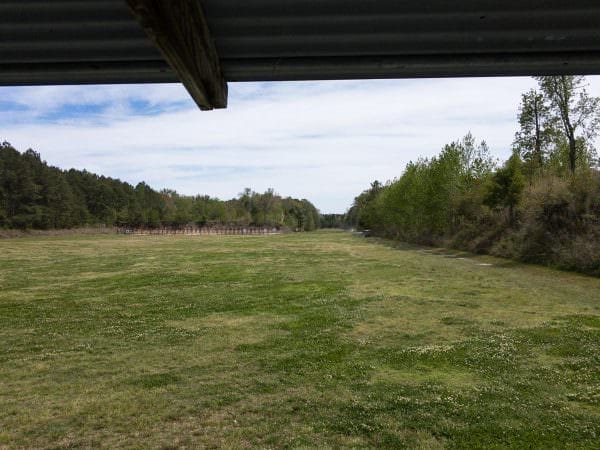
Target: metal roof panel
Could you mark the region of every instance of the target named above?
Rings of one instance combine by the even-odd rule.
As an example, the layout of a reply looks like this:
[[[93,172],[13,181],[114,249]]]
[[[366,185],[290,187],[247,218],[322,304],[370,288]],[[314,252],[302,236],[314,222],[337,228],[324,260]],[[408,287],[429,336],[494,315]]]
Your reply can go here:
[[[600,4],[597,0],[473,0],[453,1],[443,0],[201,0],[227,80],[250,81],[309,79],[492,75],[520,75],[564,73],[600,73]],[[62,0],[50,1],[28,0],[6,0],[0,3],[0,84],[152,82],[177,80],[173,72],[130,13],[124,0]]]

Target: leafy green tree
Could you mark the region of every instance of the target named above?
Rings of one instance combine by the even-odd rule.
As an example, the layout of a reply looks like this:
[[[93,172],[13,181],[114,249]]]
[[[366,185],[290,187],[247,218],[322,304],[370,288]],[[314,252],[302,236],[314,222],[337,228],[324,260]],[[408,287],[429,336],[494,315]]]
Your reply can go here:
[[[510,222],[514,224],[516,207],[519,204],[525,184],[524,177],[522,173],[522,162],[518,153],[514,153],[508,160],[503,167],[498,169],[491,177],[488,182],[487,189],[487,193],[484,198],[484,203],[492,208],[503,207],[508,208]]]
[[[353,206],[349,212],[349,216],[351,217],[352,225],[360,229],[373,229],[377,224],[375,200],[384,187],[379,181],[375,180],[368,189],[355,198]]]
[[[347,223],[346,222],[346,214],[320,214],[320,228],[336,228],[341,229],[346,228]]]
[[[586,91],[585,78],[581,76],[563,76],[549,76],[537,77],[540,87],[550,104],[550,112],[562,130],[568,143],[569,168],[572,174],[576,171],[578,155],[582,152],[581,142],[587,144],[584,148],[591,150],[590,145],[594,138],[598,135],[600,123],[600,98],[591,96]]]
[[[495,162],[491,156],[487,143],[484,140],[477,144],[475,139],[471,132],[468,132],[462,140],[454,142],[446,146],[444,151],[448,152],[452,150],[457,151],[460,162],[461,172],[464,179],[467,183],[484,178],[488,174],[492,171],[495,166]]]

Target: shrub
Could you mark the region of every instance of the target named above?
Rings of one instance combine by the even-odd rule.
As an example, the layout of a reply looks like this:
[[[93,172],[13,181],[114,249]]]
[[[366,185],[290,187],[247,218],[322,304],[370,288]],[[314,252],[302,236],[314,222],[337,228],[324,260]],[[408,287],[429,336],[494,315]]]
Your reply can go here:
[[[519,258],[525,261],[552,264],[556,262],[557,251],[561,246],[561,241],[568,240],[568,232],[569,222],[573,215],[571,210],[572,202],[572,195],[568,188],[567,182],[555,176],[550,176],[540,179],[526,189],[520,213],[521,220],[519,236]]]

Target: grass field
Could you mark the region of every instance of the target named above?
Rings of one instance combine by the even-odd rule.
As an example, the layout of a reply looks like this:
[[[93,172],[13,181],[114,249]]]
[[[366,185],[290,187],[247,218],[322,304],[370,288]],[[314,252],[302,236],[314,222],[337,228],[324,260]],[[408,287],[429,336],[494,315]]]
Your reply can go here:
[[[0,241],[0,448],[162,448],[403,447],[424,449],[454,447],[600,448],[600,280],[496,259],[394,246],[339,231],[259,237],[209,236],[126,237],[122,236],[28,238]]]

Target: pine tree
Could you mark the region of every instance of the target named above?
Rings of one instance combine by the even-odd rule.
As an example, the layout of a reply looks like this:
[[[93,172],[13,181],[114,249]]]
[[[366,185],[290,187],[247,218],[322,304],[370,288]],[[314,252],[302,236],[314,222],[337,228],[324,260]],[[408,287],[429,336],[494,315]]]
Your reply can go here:
[[[556,134],[553,121],[550,112],[550,108],[542,93],[533,89],[522,95],[518,114],[519,130],[515,135],[514,147],[526,164],[530,176],[541,171],[546,163],[550,147]]]

